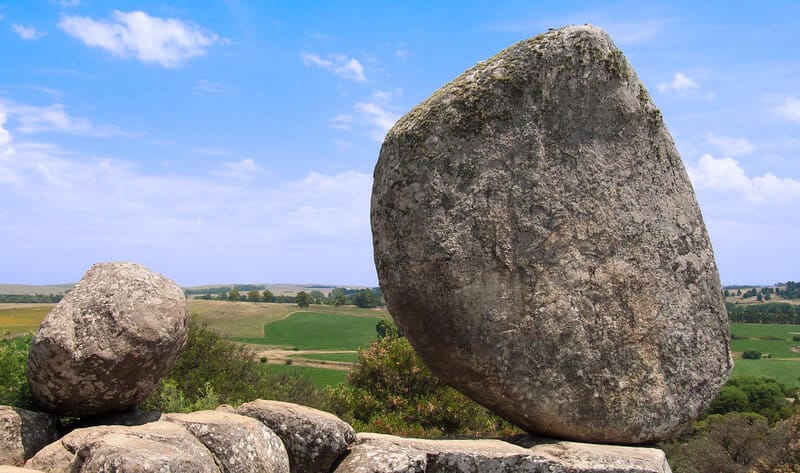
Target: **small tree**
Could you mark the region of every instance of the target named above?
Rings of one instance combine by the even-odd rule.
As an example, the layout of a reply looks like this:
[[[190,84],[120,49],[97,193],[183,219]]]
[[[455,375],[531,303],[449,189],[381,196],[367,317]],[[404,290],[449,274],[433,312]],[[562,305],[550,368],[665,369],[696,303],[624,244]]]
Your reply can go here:
[[[762,357],[762,353],[756,350],[752,349],[747,349],[749,350],[745,350],[742,354],[742,358],[747,359],[759,359]]]
[[[247,298],[248,302],[259,302],[260,298],[260,294],[258,290],[253,290],[248,292]]]
[[[301,307],[308,307],[313,301],[311,295],[304,291],[299,291],[296,296],[297,305]]]
[[[262,296],[262,300],[265,302],[273,302],[275,298],[274,294],[269,290],[265,289],[263,292]]]
[[[238,289],[234,287],[230,292],[228,296],[228,300],[231,301],[236,302],[240,300],[240,293]]]
[[[368,290],[360,290],[354,297],[354,302],[357,307],[362,308],[372,308],[376,307],[376,302],[374,294]]]

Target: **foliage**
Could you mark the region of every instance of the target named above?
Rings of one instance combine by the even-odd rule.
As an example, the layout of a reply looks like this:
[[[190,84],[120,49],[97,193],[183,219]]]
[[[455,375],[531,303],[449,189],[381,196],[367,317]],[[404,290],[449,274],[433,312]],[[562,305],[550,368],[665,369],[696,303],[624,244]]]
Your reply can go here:
[[[353,297],[354,304],[360,308],[373,308],[377,306],[377,301],[373,291],[363,290],[357,292]]]
[[[773,379],[756,376],[735,376],[730,379],[722,389],[717,397],[708,408],[707,414],[724,414],[735,412],[757,413],[772,423],[789,418],[793,413],[792,404],[786,399],[793,394],[791,389]]]
[[[393,321],[386,319],[382,319],[384,320],[380,320],[376,326],[376,331],[379,338],[390,337],[400,337],[404,336],[402,330],[395,325]]]
[[[234,302],[235,302],[239,301],[241,297],[239,289],[235,286],[230,292],[228,295],[228,300]]]
[[[264,289],[262,296],[262,298],[263,302],[267,302],[268,303],[273,302],[275,298],[274,294],[270,291],[266,289]]]
[[[259,302],[261,299],[260,292],[256,290],[252,290],[247,293],[247,301],[250,302]]]
[[[27,365],[27,357],[32,337],[29,335],[0,342],[0,405],[7,405],[30,409],[34,407],[27,381],[26,373]]]
[[[508,423],[439,381],[423,364],[414,352],[407,339],[393,336],[387,336],[373,342],[370,348],[359,353],[359,365],[348,377],[348,383],[330,390],[327,408],[353,425],[356,430],[362,430],[409,436],[428,437],[455,436],[487,436],[510,435],[515,429]]]
[[[189,321],[187,346],[168,375],[158,388],[143,402],[142,409],[164,410],[170,405],[186,406],[203,405],[213,400],[234,405],[259,398],[284,400],[313,406],[319,402],[319,393],[307,378],[285,375],[276,375],[259,368],[259,364],[253,362],[254,356],[250,350],[229,340],[208,328],[206,324],[193,317]]]
[[[296,296],[296,301],[297,305],[304,308],[309,307],[312,302],[313,304],[313,299],[310,294],[304,291],[299,291]]]
[[[33,295],[29,294],[16,295],[0,294],[0,303],[59,303],[64,296],[63,294],[37,294]]]
[[[743,323],[800,324],[800,305],[796,305],[784,303],[769,302],[771,303],[753,304],[744,304],[726,303],[728,315],[730,321]]]
[[[747,359],[759,359],[762,357],[762,353],[760,351],[752,349],[747,349],[749,350],[745,350],[742,354],[742,358]]]
[[[788,423],[784,421],[772,428],[766,418],[757,414],[736,412],[732,412],[724,415],[712,415],[696,425],[695,435],[684,443],[673,442],[661,446],[667,454],[669,463],[675,473],[748,473],[761,464],[774,464],[781,461],[780,455],[786,455],[784,446],[788,444],[787,429]]]

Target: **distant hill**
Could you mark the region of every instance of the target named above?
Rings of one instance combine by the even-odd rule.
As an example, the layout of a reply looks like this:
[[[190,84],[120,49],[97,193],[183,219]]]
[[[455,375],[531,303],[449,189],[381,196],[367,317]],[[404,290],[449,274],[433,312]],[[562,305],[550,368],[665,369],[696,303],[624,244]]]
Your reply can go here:
[[[67,291],[72,289],[75,285],[74,283],[70,284],[48,285],[30,285],[8,284],[0,284],[0,295],[24,295],[47,294],[63,294]]]

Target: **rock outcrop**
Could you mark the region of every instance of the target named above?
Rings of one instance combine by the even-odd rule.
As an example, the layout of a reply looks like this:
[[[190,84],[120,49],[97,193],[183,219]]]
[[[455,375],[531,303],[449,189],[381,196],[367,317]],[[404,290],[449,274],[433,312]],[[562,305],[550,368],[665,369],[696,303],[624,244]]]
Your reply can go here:
[[[379,434],[359,433],[351,451],[338,466],[334,473],[399,473],[416,472],[435,473],[458,472],[504,472],[508,473],[545,472],[580,473],[611,471],[622,473],[670,473],[670,469],[663,452],[655,449],[551,441],[529,437],[518,439],[523,446],[500,440],[431,440],[411,439]]]
[[[217,457],[222,473],[289,473],[289,459],[282,440],[271,430],[257,420],[249,417],[218,411],[200,411],[187,414],[164,414],[162,420],[179,424],[188,430],[210,450]]]
[[[348,446],[355,438],[355,433],[351,426],[332,414],[296,404],[276,401],[258,400],[243,404],[235,410],[239,414],[255,418],[275,432],[282,440],[287,450],[292,473],[318,473],[327,472],[337,459],[347,450]]]
[[[28,358],[28,378],[32,393],[38,405],[44,410],[67,416],[89,416],[130,409],[147,396],[172,367],[186,340],[185,295],[175,283],[135,263],[103,263],[92,266],[73,290],[51,310],[33,338]]]
[[[58,437],[55,419],[50,415],[7,406],[0,406],[0,465],[21,466],[38,451],[46,445],[56,440]]]
[[[371,216],[375,257],[381,288],[394,317],[422,359],[442,380],[532,433],[577,440],[629,444],[667,438],[703,412],[727,378],[730,368],[728,323],[712,249],[693,190],[670,135],[642,82],[605,32],[591,26],[571,26],[551,31],[514,45],[465,72],[401,118],[387,134],[375,169]]]

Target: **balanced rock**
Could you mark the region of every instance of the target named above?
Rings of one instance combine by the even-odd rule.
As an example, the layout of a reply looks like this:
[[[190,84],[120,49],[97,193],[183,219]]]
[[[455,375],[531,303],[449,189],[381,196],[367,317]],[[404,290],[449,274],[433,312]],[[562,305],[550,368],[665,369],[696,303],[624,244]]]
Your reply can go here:
[[[474,66],[402,117],[387,134],[375,169],[371,216],[375,257],[381,287],[394,317],[426,364],[444,381],[530,432],[577,440],[636,444],[666,438],[703,412],[727,378],[730,368],[728,323],[712,249],[693,190],[670,135],[642,82],[605,32],[589,25],[560,28],[521,42]]]
[[[89,416],[130,409],[147,396],[172,367],[186,340],[185,295],[174,282],[135,263],[102,263],[92,266],[77,285],[47,316],[33,338],[28,359],[28,379],[34,399],[42,409],[69,416]]]

